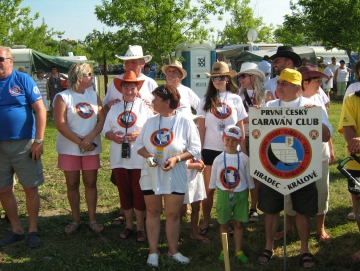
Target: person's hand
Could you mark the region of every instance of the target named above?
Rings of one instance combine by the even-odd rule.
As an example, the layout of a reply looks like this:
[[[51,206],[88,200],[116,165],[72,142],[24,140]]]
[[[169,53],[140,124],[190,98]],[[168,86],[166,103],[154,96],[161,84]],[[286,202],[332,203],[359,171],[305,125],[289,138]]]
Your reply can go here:
[[[119,100],[121,99],[116,98],[118,99],[114,99],[110,101],[107,105],[109,109],[109,111],[111,107],[115,104],[121,101]]]
[[[202,160],[201,159],[196,162],[194,162],[195,169],[199,172],[203,172],[206,167],[206,166]]]
[[[113,141],[118,144],[122,144],[125,140],[125,137],[123,132],[119,131],[117,132],[116,132],[112,134],[112,138],[109,138]]]
[[[168,171],[172,169],[175,165],[177,163],[178,159],[177,157],[171,157],[167,159],[164,163],[162,167],[162,168],[164,171]]]
[[[357,138],[352,138],[348,143],[347,147],[349,152],[352,153],[360,153],[360,137],[355,137]]]
[[[335,157],[334,152],[333,150],[330,151],[329,164],[331,164],[335,161]]]
[[[43,154],[43,143],[38,143],[35,141],[34,141],[30,149],[31,154],[31,158],[32,160],[36,160],[36,161],[40,159],[42,154]]]
[[[128,133],[125,135],[125,139],[126,138],[128,142],[132,142],[136,140],[136,139],[140,133],[140,131],[135,131],[133,132]]]
[[[82,140],[81,143],[78,145],[85,151],[93,151],[95,148],[92,143],[93,143],[94,138],[92,136],[88,135],[86,136],[77,136]]]
[[[262,108],[261,107],[261,105],[252,105],[251,107],[258,109]]]
[[[314,104],[305,104],[304,106],[305,108],[309,108],[316,107],[316,105]]]

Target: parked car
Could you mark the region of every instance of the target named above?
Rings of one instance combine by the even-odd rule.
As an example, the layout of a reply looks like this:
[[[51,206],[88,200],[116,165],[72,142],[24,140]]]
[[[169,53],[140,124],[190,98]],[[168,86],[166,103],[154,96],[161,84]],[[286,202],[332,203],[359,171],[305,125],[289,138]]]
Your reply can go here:
[[[113,69],[113,73],[116,74],[120,74],[125,73],[125,69],[123,64],[115,64]]]

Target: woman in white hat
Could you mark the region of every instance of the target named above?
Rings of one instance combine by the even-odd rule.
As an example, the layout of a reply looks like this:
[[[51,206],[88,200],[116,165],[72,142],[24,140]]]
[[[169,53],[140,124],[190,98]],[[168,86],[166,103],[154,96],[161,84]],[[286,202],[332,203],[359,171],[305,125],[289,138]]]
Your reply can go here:
[[[229,125],[236,125],[242,130],[242,134],[245,135],[244,130],[243,121],[247,116],[241,98],[236,94],[237,88],[236,84],[231,79],[237,75],[235,70],[230,71],[227,63],[223,62],[214,62],[211,74],[205,73],[206,76],[210,78],[207,91],[205,95],[201,100],[196,114],[205,116],[205,118],[199,118],[197,122],[202,146],[202,155],[205,166],[204,177],[207,196],[207,199],[203,200],[203,220],[202,224],[199,228],[199,233],[203,235],[208,231],[210,223],[210,214],[213,203],[213,190],[209,189],[209,185],[213,161],[224,149],[222,138],[222,131]]]
[[[255,63],[247,62],[242,64],[239,74],[238,72],[238,80],[241,85],[240,92],[240,96],[243,102],[243,104],[247,113],[249,112],[249,107],[252,107],[254,105],[264,105],[267,100],[266,98],[273,100],[272,95],[270,91],[265,91],[263,84],[265,80],[265,74],[259,69]],[[249,215],[249,220],[256,223],[259,219],[257,211],[258,191],[260,184],[258,180],[254,179],[255,189],[250,190],[251,194],[251,203]],[[246,139],[242,145],[243,152],[249,155],[249,119],[248,117],[244,119],[244,128],[246,136]]]
[[[120,234],[120,239],[125,239],[134,234],[133,227],[133,210],[135,213],[137,222],[136,225],[136,242],[144,242],[146,238],[144,227],[144,221],[146,208],[143,194],[139,183],[142,164],[142,157],[137,154],[137,150],[134,149],[134,144],[136,139],[145,123],[153,114],[151,110],[146,103],[137,97],[138,92],[145,80],[137,80],[136,74],[132,71],[127,71],[122,78],[114,78],[114,84],[118,91],[122,93],[122,100],[118,103],[112,106],[106,118],[102,133],[106,139],[111,140],[110,151],[110,167],[112,170],[119,193],[121,206],[125,213],[125,228]]]

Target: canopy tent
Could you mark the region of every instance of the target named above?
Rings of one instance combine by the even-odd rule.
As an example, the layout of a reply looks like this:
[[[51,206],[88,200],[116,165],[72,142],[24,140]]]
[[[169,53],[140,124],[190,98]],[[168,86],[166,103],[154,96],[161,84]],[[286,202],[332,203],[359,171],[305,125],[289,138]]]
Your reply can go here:
[[[76,62],[84,62],[89,63],[93,71],[93,68],[95,61],[87,60],[75,60],[63,59],[60,57],[50,56],[42,53],[35,50],[30,50],[32,51],[31,55],[32,61],[31,60],[32,67],[32,71],[36,71],[40,69],[42,69],[47,72],[51,71],[51,67],[52,65],[56,65],[58,67],[58,71],[62,73],[68,73],[68,71],[71,65]]]

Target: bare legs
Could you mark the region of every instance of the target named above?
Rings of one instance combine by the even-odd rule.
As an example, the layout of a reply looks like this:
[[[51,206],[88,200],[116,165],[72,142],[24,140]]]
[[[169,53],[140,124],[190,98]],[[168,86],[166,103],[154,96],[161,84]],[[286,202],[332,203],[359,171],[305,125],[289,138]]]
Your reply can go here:
[[[202,201],[203,213],[203,221],[201,227],[200,225],[200,229],[204,230],[208,228],[209,227],[211,215],[210,215],[213,204],[213,201],[214,189],[209,189],[209,185],[210,181],[211,173],[212,166],[207,165],[204,170],[204,178],[207,197],[207,198]]]

